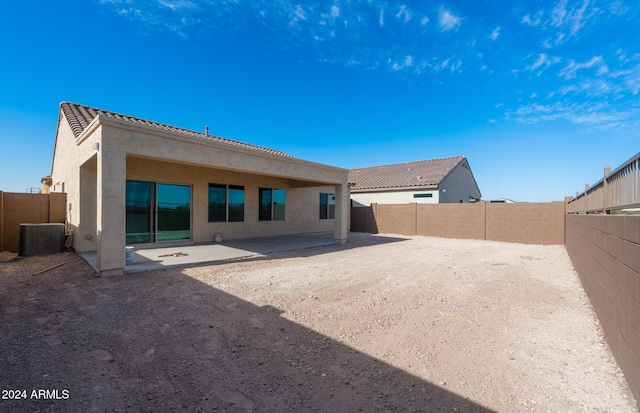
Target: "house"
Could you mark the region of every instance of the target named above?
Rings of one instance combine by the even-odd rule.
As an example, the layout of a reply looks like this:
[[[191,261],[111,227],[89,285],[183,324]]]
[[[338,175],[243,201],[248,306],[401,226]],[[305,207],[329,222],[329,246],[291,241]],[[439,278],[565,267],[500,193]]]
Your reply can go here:
[[[347,239],[349,203],[348,170],[298,159],[279,151],[184,129],[64,101],[60,107],[52,167],[49,191],[67,193],[67,222],[72,234],[73,247],[80,252],[96,251],[98,272],[103,275],[122,274],[125,267],[125,247],[132,245],[139,249],[213,242],[217,233],[224,239],[248,238],[305,233],[333,232],[335,240],[342,243]],[[330,196],[335,198],[331,216],[322,213]]]
[[[464,156],[445,158],[353,169],[349,171],[349,181],[352,185],[351,190],[352,206],[369,206],[373,203],[384,204],[429,203],[460,203],[475,202],[481,198],[481,194],[467,160]]]
[[[497,198],[499,199],[488,201],[491,203],[514,203],[517,201],[510,200],[512,199],[504,198]]]

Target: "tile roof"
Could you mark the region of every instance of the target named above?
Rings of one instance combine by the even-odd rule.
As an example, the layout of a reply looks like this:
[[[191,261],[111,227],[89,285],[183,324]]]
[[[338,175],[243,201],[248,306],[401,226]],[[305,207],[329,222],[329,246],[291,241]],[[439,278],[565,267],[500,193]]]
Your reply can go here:
[[[403,163],[351,169],[349,172],[349,182],[355,183],[352,187],[353,191],[361,190],[409,187],[418,187],[435,185],[439,185],[449,173],[463,161],[467,164],[465,156],[457,156],[455,157],[435,159]]]
[[[178,133],[189,136],[208,140],[244,148],[268,153],[285,157],[292,158],[292,156],[283,152],[271,149],[244,143],[203,133],[154,122],[116,113],[68,102],[64,102],[60,104],[61,110],[68,122],[76,138],[80,136],[91,122],[99,115],[125,121],[132,123],[151,127],[167,131]]]

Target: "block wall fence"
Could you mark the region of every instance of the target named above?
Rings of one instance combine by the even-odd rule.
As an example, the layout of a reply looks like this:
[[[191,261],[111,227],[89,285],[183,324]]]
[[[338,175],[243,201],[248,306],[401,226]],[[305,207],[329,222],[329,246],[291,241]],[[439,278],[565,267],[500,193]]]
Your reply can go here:
[[[65,223],[66,201],[66,194],[62,193],[41,194],[19,193],[12,193],[0,191],[0,251],[6,251],[18,253],[20,248],[20,224],[53,223]]]
[[[475,239],[534,244],[565,244],[565,201],[545,203],[516,203],[512,204],[500,203],[438,204],[419,204],[415,203],[398,205],[373,204],[369,207],[355,207],[351,209],[351,230],[358,232],[381,233],[390,233],[406,235],[419,235],[452,238]]]
[[[610,347],[627,380],[636,400],[640,402],[640,216],[604,215],[566,215],[566,248],[576,271],[599,319]]]

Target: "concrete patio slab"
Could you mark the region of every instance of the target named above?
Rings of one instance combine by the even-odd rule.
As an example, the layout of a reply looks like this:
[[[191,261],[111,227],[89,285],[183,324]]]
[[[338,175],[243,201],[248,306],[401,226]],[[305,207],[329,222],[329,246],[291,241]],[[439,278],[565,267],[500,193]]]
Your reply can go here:
[[[134,255],[134,263],[125,267],[124,273],[129,274],[157,270],[171,267],[200,265],[212,262],[261,256],[272,253],[286,251],[332,245],[336,244],[332,234],[323,234],[319,235],[297,235],[257,238],[232,240],[214,244],[194,245],[175,247],[164,247],[135,250]],[[97,252],[86,252],[81,254],[93,269],[97,271]],[[176,255],[162,256],[173,253],[181,253]]]

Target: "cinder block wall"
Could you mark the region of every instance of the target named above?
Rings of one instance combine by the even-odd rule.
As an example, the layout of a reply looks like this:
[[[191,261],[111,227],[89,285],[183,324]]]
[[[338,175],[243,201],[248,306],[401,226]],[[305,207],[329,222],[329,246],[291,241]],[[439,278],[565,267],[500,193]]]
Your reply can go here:
[[[423,205],[418,205],[418,214],[417,235],[434,236],[448,238],[475,239],[485,239],[485,231],[486,203],[479,203],[475,204],[445,204]]]
[[[565,203],[560,201],[548,203],[527,203],[505,204],[474,203],[470,204],[399,204],[390,205],[372,204],[372,207],[357,207],[353,210],[369,210],[355,212],[351,230],[374,233],[390,233],[406,235],[419,235],[467,239],[480,239],[533,244],[558,245],[564,244],[565,227]],[[361,217],[365,214],[373,214],[375,223],[365,227]]]
[[[373,204],[373,210],[377,228],[379,233],[392,233],[406,235],[416,235],[416,224],[417,204],[414,203],[410,204]]]
[[[350,230],[357,232],[377,233],[379,232],[377,228],[375,219],[372,207],[357,207],[351,209]]]
[[[569,255],[602,325],[607,340],[625,376],[636,399],[640,399],[640,216],[582,215],[566,215],[566,248]]]
[[[564,244],[565,240],[564,220],[565,216],[565,202],[560,201],[547,203],[515,203],[511,204],[501,203],[486,204],[486,239],[489,240],[520,243],[553,245]]]
[[[0,192],[0,239],[1,237],[0,245],[3,251],[15,252],[19,252],[20,244],[20,224],[30,223],[65,223],[66,199],[66,194],[62,193],[40,194],[14,193]]]

